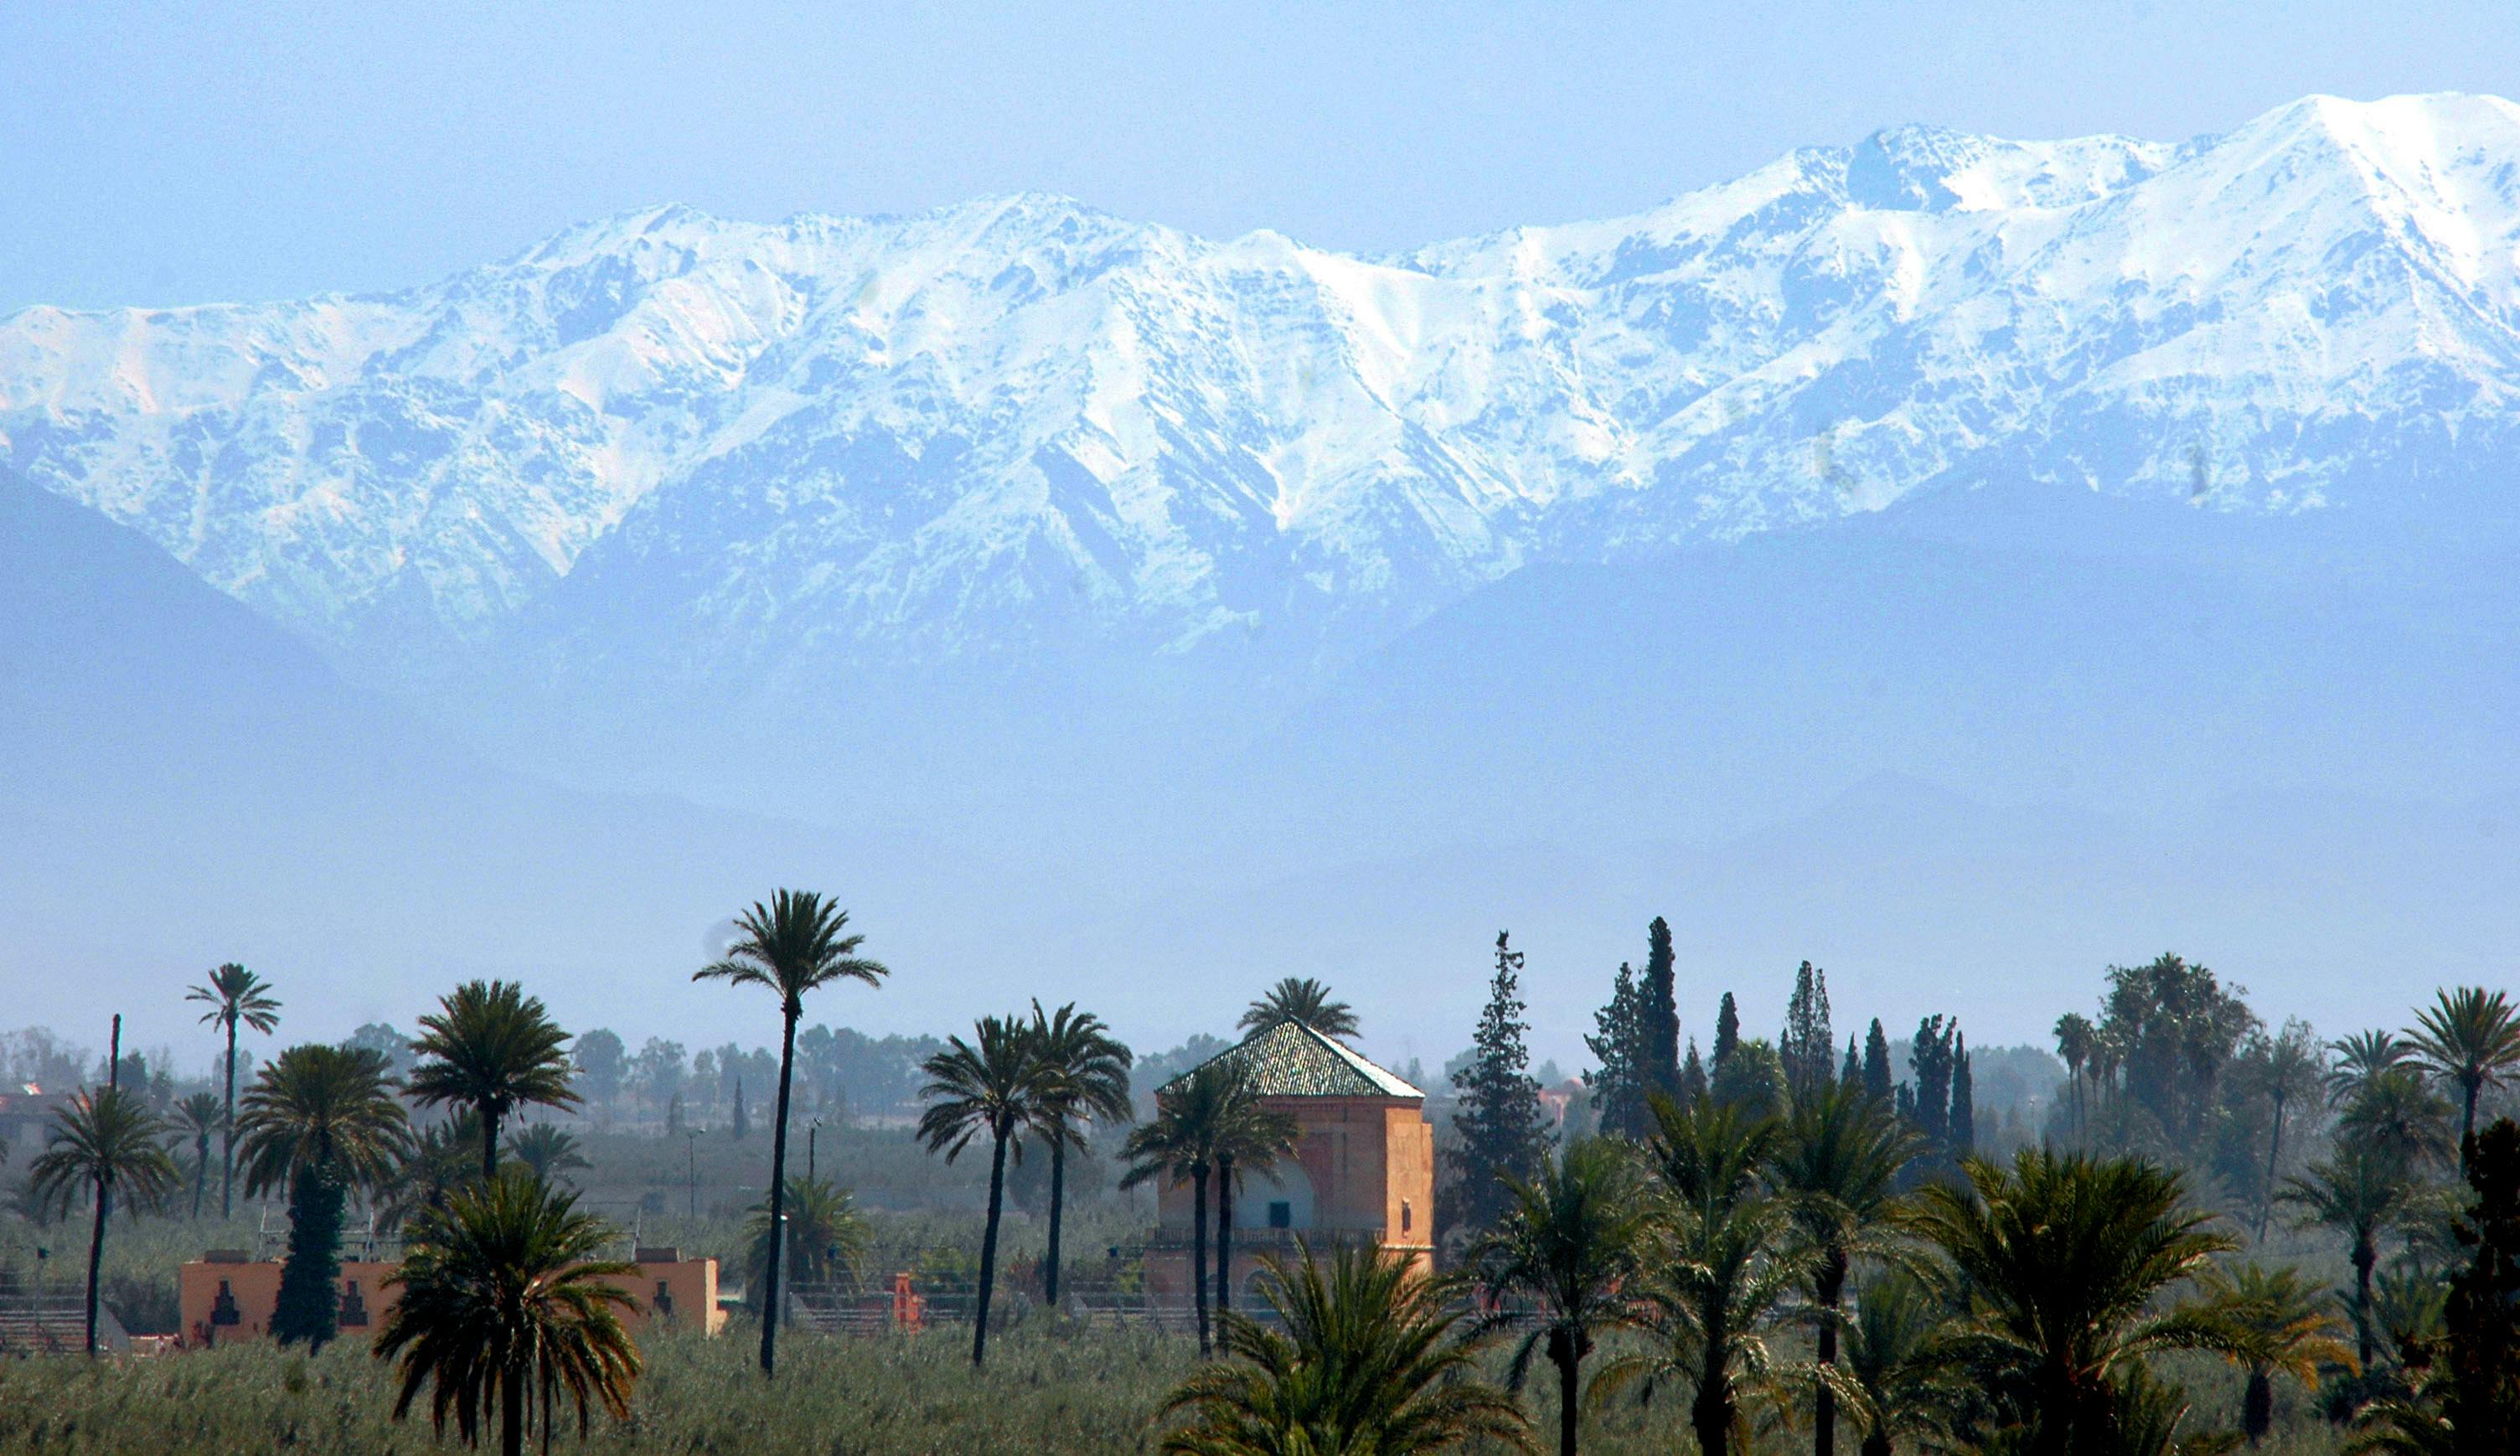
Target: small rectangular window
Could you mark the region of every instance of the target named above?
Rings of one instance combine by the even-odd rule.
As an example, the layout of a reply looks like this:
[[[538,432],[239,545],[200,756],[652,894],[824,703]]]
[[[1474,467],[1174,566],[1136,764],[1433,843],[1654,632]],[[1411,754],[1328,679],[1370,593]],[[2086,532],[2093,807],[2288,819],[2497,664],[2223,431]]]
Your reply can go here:
[[[1268,1208],[1268,1226],[1273,1229],[1287,1229],[1291,1227],[1291,1205],[1287,1202],[1271,1202]]]

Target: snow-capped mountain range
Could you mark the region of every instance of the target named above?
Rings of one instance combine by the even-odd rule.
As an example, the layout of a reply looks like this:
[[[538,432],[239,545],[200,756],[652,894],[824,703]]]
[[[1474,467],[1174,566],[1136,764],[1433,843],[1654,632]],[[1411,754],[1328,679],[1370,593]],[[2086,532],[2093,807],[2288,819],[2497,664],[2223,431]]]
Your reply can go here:
[[[1662,547],[1875,513],[1920,493],[2002,478],[2237,515],[2397,511],[2520,461],[2520,106],[2482,96],[2288,104],[2225,136],[2176,146],[2112,138],[2026,144],[1914,126],[1807,152],[1628,218],[1517,230],[1372,259],[1321,250],[1270,232],[1214,242],[1041,195],[986,200],[911,217],[730,221],[672,206],[580,226],[518,256],[400,294],[99,313],[33,307],[0,321],[0,462],[150,536],[206,579],[385,681],[488,655],[645,652],[706,678],[795,656],[927,660],[1074,641],[1165,655],[1265,628],[1311,660],[1343,660],[1526,562],[1629,560]]]

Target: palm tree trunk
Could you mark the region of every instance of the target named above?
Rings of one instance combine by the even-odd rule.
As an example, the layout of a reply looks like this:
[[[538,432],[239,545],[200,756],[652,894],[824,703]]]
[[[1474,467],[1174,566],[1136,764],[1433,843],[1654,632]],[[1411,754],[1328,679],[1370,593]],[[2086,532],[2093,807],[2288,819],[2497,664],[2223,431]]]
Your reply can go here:
[[[1061,1224],[1063,1200],[1064,1137],[1056,1137],[1052,1140],[1047,1269],[1045,1288],[1045,1302],[1055,1316],[1058,1309],[1061,1252]]]
[[[540,1414],[541,1426],[541,1450],[544,1456],[549,1456],[552,1440],[554,1391],[555,1376],[547,1365],[542,1372],[542,1397]]]
[[[225,1058],[225,1104],[223,1143],[222,1218],[233,1218],[233,1170],[236,1136],[235,1125],[235,1069],[237,1030],[235,1020],[231,1017],[228,1023]]]
[[[482,1175],[485,1183],[495,1181],[497,1174],[498,1132],[500,1117],[498,1110],[485,1101],[477,1107],[482,1130]]]
[[[205,1134],[197,1141],[197,1165],[191,1216],[195,1222],[200,1218],[205,1191],[208,1145],[208,1139]]]
[[[2468,1148],[2473,1136],[2473,1126],[2481,1083],[2476,1081],[2466,1081],[2464,1087],[2464,1099],[2460,1147],[2460,1165],[2463,1173],[2468,1167]]]
[[[2263,1244],[2275,1192],[2284,1108],[2284,1100],[2279,1097],[2273,1100],[2273,1112],[2269,1163],[2269,1176],[2257,1222],[2256,1239]]]
[[[95,1208],[85,1297],[85,1352],[91,1359],[97,1354],[101,1258],[110,1207],[110,1182],[100,1173],[96,1180]]]
[[[1221,1157],[1218,1164],[1215,1308],[1220,1317],[1231,1308],[1231,1281],[1234,1186],[1233,1160]]]
[[[1560,1387],[1559,1436],[1558,1449],[1561,1456],[1577,1456],[1579,1435],[1580,1354],[1575,1349],[1573,1341],[1560,1330],[1550,1337],[1550,1353],[1559,1375]]]
[[[1832,1245],[1826,1251],[1815,1282],[1815,1292],[1822,1316],[1817,1339],[1816,1362],[1823,1368],[1835,1365],[1838,1346],[1838,1315],[1849,1262],[1844,1248]],[[1814,1456],[1834,1456],[1837,1405],[1835,1392],[1824,1380],[1817,1385],[1815,1407]]]
[[[523,1417],[530,1398],[525,1373],[521,1368],[513,1367],[503,1373],[502,1384],[504,1388],[501,1417],[501,1450],[504,1456],[523,1456]]]
[[[989,1196],[980,1263],[972,1347],[972,1363],[978,1368],[984,1358],[988,1320],[1002,1212],[1005,1165],[1012,1128],[1001,1124],[994,1135]]]
[[[776,1338],[780,1319],[780,1279],[782,1256],[788,1240],[784,1209],[785,1168],[790,1101],[795,1025],[802,1007],[790,999],[783,1009],[783,1044],[779,1089],[773,1136],[773,1162],[769,1203],[770,1241],[766,1264],[759,1362],[766,1377],[775,1374]]]
[[[2357,1282],[2355,1319],[2358,1335],[2358,1350],[2362,1368],[2367,1371],[2371,1368],[2375,1352],[2371,1322],[2372,1301],[2371,1276],[2376,1257],[2376,1249],[2369,1235],[2362,1235],[2357,1238],[2351,1256]]]
[[[1206,1224],[1208,1168],[1202,1164],[1192,1169],[1194,1203],[1192,1228],[1192,1283],[1200,1354],[1206,1356],[1212,1352],[1207,1297]]]

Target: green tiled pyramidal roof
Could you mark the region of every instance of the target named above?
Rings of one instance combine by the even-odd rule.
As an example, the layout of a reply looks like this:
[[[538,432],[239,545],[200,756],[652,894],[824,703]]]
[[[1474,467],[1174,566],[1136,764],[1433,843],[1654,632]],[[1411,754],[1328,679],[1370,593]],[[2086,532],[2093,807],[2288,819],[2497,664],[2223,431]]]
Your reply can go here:
[[[1260,1096],[1359,1097],[1422,1099],[1423,1092],[1328,1035],[1291,1020],[1261,1030],[1202,1065],[1236,1066],[1244,1069]],[[1164,1085],[1173,1086],[1191,1074],[1187,1071]]]

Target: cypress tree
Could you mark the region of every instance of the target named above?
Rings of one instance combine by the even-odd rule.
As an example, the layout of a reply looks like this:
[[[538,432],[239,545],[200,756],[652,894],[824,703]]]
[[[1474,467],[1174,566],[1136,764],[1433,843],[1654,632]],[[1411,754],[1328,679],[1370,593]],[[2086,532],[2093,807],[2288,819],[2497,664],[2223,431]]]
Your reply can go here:
[[[1894,1088],[1888,1045],[1882,1023],[1875,1017],[1870,1024],[1866,1042],[1863,1075],[1863,1084],[1871,1096],[1884,1102],[1892,1100]]]
[[[1620,965],[1609,1003],[1596,1012],[1597,1033],[1584,1039],[1599,1066],[1584,1074],[1603,1131],[1631,1137],[1643,1137],[1646,1126],[1644,1069],[1641,1061],[1645,1041],[1644,990],[1627,962]]]
[[[1953,1037],[1957,1029],[1939,1013],[1922,1020],[1918,1025],[1910,1058],[1914,1076],[1912,1118],[1931,1143],[1938,1147],[1949,1146],[1951,1097],[1953,1074]]]
[[[1845,1059],[1839,1074],[1839,1080],[1844,1086],[1853,1087],[1864,1085],[1864,1075],[1856,1037],[1850,1032]]]
[[[1832,1076],[1833,1032],[1824,974],[1807,960],[1801,963],[1777,1049],[1794,1098],[1807,1098],[1829,1089]]]
[[[1709,1079],[1695,1041],[1691,1038],[1688,1044],[1687,1055],[1680,1076],[1680,1091],[1675,1100],[1685,1109],[1704,1100],[1710,1093]]]
[[[1720,1070],[1739,1042],[1739,1019],[1733,994],[1728,990],[1722,997],[1719,1009],[1712,1059],[1715,1069]]]
[[[2503,1450],[2520,1416],[2520,1126],[2499,1117],[2491,1126],[2461,1140],[2466,1180],[2476,1199],[2452,1224],[2453,1237],[2470,1254],[2466,1265],[2452,1276],[2446,1309],[2447,1338],[2439,1342],[2439,1359],[2447,1368],[2445,1412],[2451,1420],[2452,1456]]]
[[[740,1076],[736,1082],[733,1105],[731,1132],[733,1139],[740,1142],[748,1136],[749,1122],[742,1082]]]
[[[287,1256],[270,1325],[271,1334],[283,1346],[302,1340],[316,1352],[338,1335],[339,1268],[338,1252],[346,1191],[332,1179],[310,1170],[300,1170],[292,1180]]]
[[[1676,995],[1676,960],[1669,925],[1657,915],[1648,926],[1648,956],[1642,979],[1644,1039],[1641,1061],[1644,1073],[1643,1086],[1669,1096],[1677,1093],[1680,1069],[1680,1036]]]
[[[1496,965],[1488,1003],[1475,1035],[1473,1061],[1453,1078],[1461,1103],[1455,1125],[1462,1143],[1452,1156],[1462,1180],[1465,1222],[1472,1231],[1484,1231],[1502,1216],[1511,1202],[1507,1180],[1529,1179],[1547,1155],[1547,1133],[1537,1081],[1530,1076],[1518,978],[1525,957],[1510,949],[1508,935],[1502,932],[1496,941]]]
[[[1972,1070],[1964,1037],[1957,1037],[1950,1097],[1949,1145],[1954,1160],[1973,1156],[1975,1149]]]

